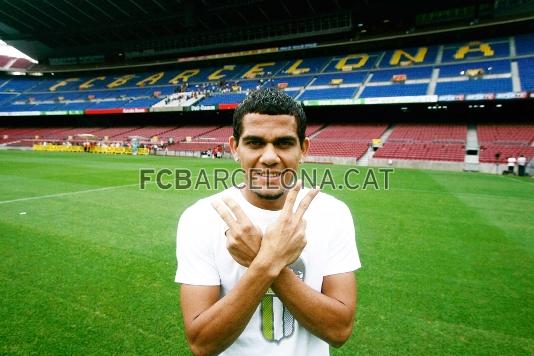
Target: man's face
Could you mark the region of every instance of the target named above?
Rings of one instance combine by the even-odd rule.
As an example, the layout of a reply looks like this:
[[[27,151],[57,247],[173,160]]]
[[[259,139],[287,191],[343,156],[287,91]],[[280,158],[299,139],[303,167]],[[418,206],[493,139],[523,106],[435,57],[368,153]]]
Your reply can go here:
[[[290,186],[290,180],[296,176],[290,173],[282,174],[290,169],[296,172],[301,157],[306,154],[309,146],[309,139],[305,139],[301,148],[297,133],[297,125],[295,117],[288,115],[272,115],[249,113],[244,116],[242,123],[242,130],[238,145],[233,137],[230,138],[230,146],[234,155],[238,157],[242,167],[247,173],[246,187],[244,191],[245,197],[254,205],[265,208],[278,209],[282,207],[285,195],[285,187]]]

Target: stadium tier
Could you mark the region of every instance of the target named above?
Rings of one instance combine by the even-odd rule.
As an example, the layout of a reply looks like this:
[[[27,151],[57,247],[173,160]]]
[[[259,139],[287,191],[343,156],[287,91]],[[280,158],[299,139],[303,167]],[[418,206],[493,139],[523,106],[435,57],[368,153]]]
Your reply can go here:
[[[312,140],[310,148],[309,155],[313,157],[317,156],[338,157],[346,157],[359,159],[365,154],[368,148],[368,144],[364,144],[352,141],[346,141],[340,140],[332,141],[316,140]]]
[[[387,141],[374,155],[375,158],[404,159],[442,161],[464,161],[465,155],[465,145],[467,133],[467,126],[447,124],[435,125],[399,124],[393,130]]]
[[[403,143],[458,143],[465,144],[467,132],[467,125],[440,124],[431,124],[427,125],[415,124],[397,124],[388,139],[388,142]]]
[[[441,161],[454,161],[463,162],[465,157],[465,148],[463,145],[455,144],[428,144],[414,143],[410,144],[394,143],[385,143],[384,146],[377,151],[374,156],[376,158],[386,158],[393,159],[416,160]]]
[[[312,136],[309,154],[311,156],[346,157],[359,159],[368,151],[370,142],[374,139],[380,138],[387,128],[387,125],[381,124],[372,125],[356,124],[331,124],[315,132]]]
[[[526,157],[529,162],[534,156],[534,125],[509,125],[503,124],[497,125],[477,124],[478,139],[480,144],[480,162],[505,163],[508,157],[517,157],[522,154]]]
[[[353,160],[361,160],[368,152],[372,158],[380,159],[455,162],[465,162],[468,131],[467,124],[398,124],[389,128],[389,134],[385,135],[389,125],[383,124],[368,124],[340,123],[322,124],[312,123],[307,128],[306,135],[311,141],[308,156],[312,161],[316,158],[349,158]],[[35,143],[51,142],[64,143],[68,142],[79,143],[87,140],[123,144],[134,138],[138,138],[145,145],[157,144],[168,151],[180,151],[197,152],[222,147],[227,151],[226,143],[233,132],[232,126],[208,125],[186,125],[182,126],[150,126],[92,127],[8,128],[0,128],[0,145],[10,147],[30,147]],[[475,131],[479,142],[478,150],[480,163],[505,163],[508,157],[524,155],[528,161],[534,158],[534,124],[478,124]],[[379,144],[373,153],[374,140],[384,138]]]
[[[37,115],[42,112],[52,112],[68,114],[82,114],[165,111],[178,107],[182,110],[202,110],[231,109],[245,98],[249,91],[261,87],[279,87],[296,99],[310,105],[321,105],[321,99],[350,104],[364,104],[368,101],[388,103],[393,98],[417,97],[429,102],[445,100],[467,100],[480,98],[526,98],[534,88],[534,47],[531,43],[533,35],[470,42],[391,50],[373,53],[348,53],[339,56],[277,60],[245,64],[222,63],[221,65],[206,67],[183,66],[154,72],[106,72],[64,75],[60,77],[4,78],[0,83],[0,114]]]
[[[208,133],[217,129],[220,126],[185,126],[183,127],[179,127],[165,132],[161,137],[166,140],[172,138],[175,142],[179,142],[183,140],[187,140],[187,138],[194,138]]]
[[[313,139],[316,140],[350,140],[368,144],[370,140],[381,137],[381,136],[386,129],[388,125],[380,124],[373,125],[353,124],[333,124],[324,128],[314,135]]]

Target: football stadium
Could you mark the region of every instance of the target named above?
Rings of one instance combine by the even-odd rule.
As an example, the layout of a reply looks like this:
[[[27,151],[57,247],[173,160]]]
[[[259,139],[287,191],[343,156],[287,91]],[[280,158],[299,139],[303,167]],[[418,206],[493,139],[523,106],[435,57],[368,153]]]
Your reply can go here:
[[[533,355],[534,343],[534,0],[415,1],[223,0],[42,0],[0,0],[0,340],[1,354],[190,354],[181,305],[180,284],[174,282],[177,269],[177,222],[186,209],[199,200],[224,190],[240,166],[228,138],[235,134],[232,119],[239,104],[262,90],[282,91],[299,103],[306,115],[309,149],[299,167],[305,186],[316,186],[346,204],[353,218],[361,268],[357,269],[357,302],[352,333],[341,347],[330,347],[331,355]]]

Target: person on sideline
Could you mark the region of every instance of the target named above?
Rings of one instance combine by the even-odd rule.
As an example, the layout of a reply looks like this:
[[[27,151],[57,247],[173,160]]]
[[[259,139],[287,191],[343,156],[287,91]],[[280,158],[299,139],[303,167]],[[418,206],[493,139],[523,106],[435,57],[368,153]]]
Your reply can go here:
[[[510,174],[514,174],[514,171],[516,162],[516,158],[512,156],[511,156],[507,158],[508,172]]]
[[[521,176],[525,176],[526,170],[526,158],[522,153],[517,159],[518,171],[518,175]]]

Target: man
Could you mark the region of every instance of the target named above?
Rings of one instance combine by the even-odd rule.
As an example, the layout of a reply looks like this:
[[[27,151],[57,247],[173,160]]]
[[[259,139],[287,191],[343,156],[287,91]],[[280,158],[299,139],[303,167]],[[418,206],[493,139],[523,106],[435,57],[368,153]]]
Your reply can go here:
[[[508,172],[510,174],[514,174],[514,170],[516,162],[516,158],[512,156],[511,156],[507,158]]]
[[[181,304],[188,343],[193,354],[254,355],[329,355],[329,345],[341,346],[351,335],[355,312],[356,286],[354,271],[360,267],[351,212],[344,203],[315,189],[301,188],[300,182],[291,186],[293,175],[283,175],[284,171],[296,169],[309,147],[309,139],[305,137],[306,119],[301,106],[283,92],[275,89],[262,89],[252,93],[234,112],[234,134],[228,141],[235,159],[246,173],[243,189],[233,187],[213,196],[199,201],[184,212],[178,224],[177,241],[178,268],[175,282],[181,283]]]
[[[518,159],[517,158],[518,170],[518,175],[521,176],[525,176],[526,170],[526,158],[522,153]]]

